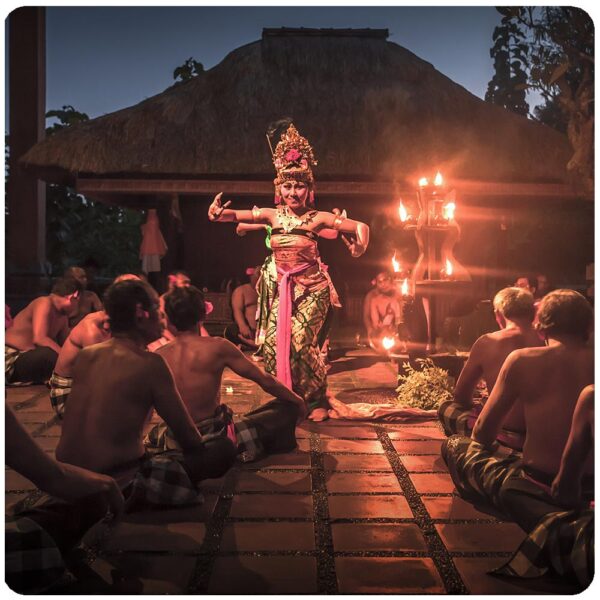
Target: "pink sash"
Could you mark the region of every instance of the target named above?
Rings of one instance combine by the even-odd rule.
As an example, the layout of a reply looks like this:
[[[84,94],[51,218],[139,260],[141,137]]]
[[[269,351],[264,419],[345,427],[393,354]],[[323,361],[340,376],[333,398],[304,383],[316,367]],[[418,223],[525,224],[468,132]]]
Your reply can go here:
[[[291,331],[292,301],[292,295],[291,276],[298,274],[313,265],[308,263],[303,263],[287,271],[285,271],[277,267],[277,271],[282,275],[279,285],[279,302],[277,318],[277,330],[276,363],[277,377],[283,384],[292,390],[292,381],[290,363]]]

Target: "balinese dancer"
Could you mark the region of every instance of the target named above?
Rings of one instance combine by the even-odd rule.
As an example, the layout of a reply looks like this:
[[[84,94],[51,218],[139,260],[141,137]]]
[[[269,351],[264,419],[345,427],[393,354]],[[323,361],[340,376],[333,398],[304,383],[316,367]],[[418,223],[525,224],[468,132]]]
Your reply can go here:
[[[294,126],[290,125],[275,149],[273,160],[277,175],[274,181],[276,208],[259,208],[255,206],[252,210],[232,210],[221,204],[222,193],[218,194],[209,208],[208,214],[210,221],[260,223],[271,226],[271,246],[277,275],[278,287],[270,308],[263,349],[266,370],[303,397],[309,408],[309,418],[318,422],[326,419],[328,407],[326,369],[319,351],[318,338],[331,305],[338,306],[339,302],[330,278],[320,259],[317,244],[319,230],[332,229],[353,235],[353,241],[347,245],[353,257],[359,257],[365,252],[369,239],[369,229],[366,224],[345,217],[344,213],[338,214],[314,210],[314,179],[311,167],[317,165],[312,148],[306,139],[300,135]]]

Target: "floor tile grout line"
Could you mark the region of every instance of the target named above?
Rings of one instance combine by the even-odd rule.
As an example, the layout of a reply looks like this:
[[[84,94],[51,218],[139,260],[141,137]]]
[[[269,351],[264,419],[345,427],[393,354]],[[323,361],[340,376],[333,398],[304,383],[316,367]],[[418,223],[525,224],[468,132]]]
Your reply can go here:
[[[401,488],[418,525],[421,530],[431,558],[441,578],[447,593],[454,594],[469,594],[468,590],[455,566],[450,553],[444,544],[436,529],[434,524],[421,498],[410,478],[410,474],[403,464],[401,459],[386,431],[379,427],[375,427],[380,441],[387,457],[398,479]]]
[[[187,586],[187,593],[207,593],[215,562],[220,549],[225,525],[231,510],[235,484],[235,471],[230,471],[226,476],[218,498],[210,517],[205,523],[206,530],[203,542],[200,548],[200,552]]]
[[[315,545],[317,553],[317,584],[318,594],[338,594],[338,586],[334,555],[334,550],[328,503],[328,498],[326,480],[326,474],[323,463],[323,455],[321,451],[321,441],[317,433],[311,433],[310,444],[311,465],[313,468],[311,472],[311,483],[313,502]]]
[[[44,397],[49,397],[49,393],[48,389],[43,389],[45,390],[40,391],[33,396],[21,402],[16,403],[11,406],[14,411],[18,413],[20,410],[34,406],[37,402],[39,400]]]

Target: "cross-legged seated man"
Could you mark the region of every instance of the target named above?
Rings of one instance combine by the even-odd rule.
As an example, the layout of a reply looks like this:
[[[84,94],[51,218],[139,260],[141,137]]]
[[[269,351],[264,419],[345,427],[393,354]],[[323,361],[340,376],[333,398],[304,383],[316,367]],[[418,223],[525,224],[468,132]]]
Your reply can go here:
[[[81,284],[73,279],[60,279],[54,284],[50,295],[38,297],[16,315],[12,326],[5,333],[5,378],[7,384],[45,383],[50,377],[62,345],[69,333],[68,316],[81,289]]]
[[[223,338],[205,338],[197,335],[198,327],[205,315],[204,297],[196,287],[172,289],[165,297],[165,308],[169,324],[176,337],[174,341],[156,351],[169,365],[182,398],[193,420],[203,435],[229,436],[236,441],[239,458],[244,461],[253,460],[268,452],[288,452],[296,446],[295,427],[297,421],[305,416],[305,406],[302,398],[290,390],[271,375],[266,373],[245,357],[237,347]],[[243,377],[255,382],[275,399],[242,416],[236,417],[233,423],[231,410],[220,402],[220,389],[223,372],[226,367]],[[170,430],[163,425],[159,425],[150,432],[147,441],[149,445],[167,448],[177,447]]]
[[[249,281],[235,288],[231,297],[231,305],[234,321],[234,323],[226,327],[224,333],[224,337],[236,345],[240,345],[244,348],[255,350],[259,347],[255,344],[256,328],[256,315],[258,303],[258,294],[256,290],[256,286],[261,273],[260,266],[247,269],[247,274],[249,274]]]
[[[501,330],[481,336],[474,344],[456,385],[453,400],[440,405],[438,415],[447,435],[457,434],[470,435],[474,423],[483,406],[479,403],[475,404],[472,397],[478,382],[483,378],[490,395],[506,357],[513,351],[521,348],[542,346],[543,342],[532,325],[535,312],[533,295],[525,289],[510,286],[497,293],[493,302],[496,319]],[[522,402],[517,401],[505,419],[498,440],[511,448],[522,449],[525,424]]]
[[[81,350],[73,367],[73,386],[65,412],[61,437],[55,454],[59,460],[114,477],[128,499],[128,508],[137,503],[173,505],[191,503],[200,500],[196,484],[206,478],[221,477],[235,461],[235,447],[229,439],[203,440],[186,409],[176,388],[169,368],[161,357],[146,350],[146,345],[161,334],[161,326],[158,311],[158,296],[150,286],[141,281],[124,281],[112,285],[105,294],[104,302],[113,338]],[[182,451],[148,457],[142,440],[154,408],[171,429]]]
[[[514,351],[507,357],[490,396],[476,422],[471,437],[453,436],[444,442],[441,450],[457,489],[468,500],[490,504],[504,512],[501,490],[508,480],[516,477],[547,493],[560,468],[563,451],[566,445],[577,400],[582,389],[594,381],[593,349],[587,344],[593,317],[590,305],[582,295],[572,290],[556,290],[543,298],[538,314],[538,329],[545,337],[546,347],[526,348]],[[507,416],[517,401],[523,404],[526,432],[522,455],[516,452],[506,456],[499,453],[496,439]],[[587,458],[584,468],[585,475],[592,475],[591,457]],[[589,492],[590,478],[584,478],[584,491]]]

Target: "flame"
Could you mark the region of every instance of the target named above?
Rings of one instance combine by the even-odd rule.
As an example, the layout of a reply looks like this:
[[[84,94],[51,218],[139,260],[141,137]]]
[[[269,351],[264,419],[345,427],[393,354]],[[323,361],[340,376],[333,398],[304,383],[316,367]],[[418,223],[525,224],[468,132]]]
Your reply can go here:
[[[403,281],[403,282],[401,285],[401,294],[404,296],[408,296],[409,292],[408,280],[406,277]]]
[[[454,213],[456,208],[456,204],[453,202],[449,202],[449,203],[443,206],[443,214],[444,218],[450,220],[454,219]]]
[[[389,350],[395,345],[395,341],[394,338],[388,337],[384,337],[382,341],[382,345],[385,350]]]
[[[395,273],[400,272],[400,263],[396,258],[396,250],[391,260],[393,268],[393,269]]]
[[[434,185],[437,186],[441,186],[443,183],[443,178],[440,172],[438,171],[434,179]]]
[[[399,209],[399,214],[401,222],[405,222],[408,218],[408,213],[402,202],[402,200],[400,200]]]
[[[451,276],[453,273],[453,266],[449,259],[446,259],[446,263],[445,270],[447,276]]]
[[[420,177],[418,184],[420,187],[424,187],[428,185],[428,179],[424,177],[422,177],[421,179]]]

